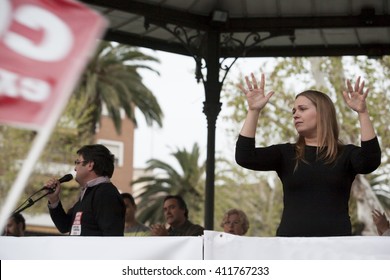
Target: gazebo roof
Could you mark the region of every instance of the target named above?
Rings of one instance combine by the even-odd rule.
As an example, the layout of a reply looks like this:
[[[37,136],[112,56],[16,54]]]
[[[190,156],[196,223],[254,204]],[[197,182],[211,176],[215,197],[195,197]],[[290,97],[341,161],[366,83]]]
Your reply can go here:
[[[208,30],[217,29],[220,33],[220,56],[224,58],[228,57],[325,56],[355,55],[380,56],[390,54],[390,0],[356,0],[352,1],[334,0],[323,1],[315,0],[224,0],[109,0],[81,0],[90,7],[102,13],[109,21],[109,28],[105,38],[112,41],[186,55],[202,56],[203,42]]]

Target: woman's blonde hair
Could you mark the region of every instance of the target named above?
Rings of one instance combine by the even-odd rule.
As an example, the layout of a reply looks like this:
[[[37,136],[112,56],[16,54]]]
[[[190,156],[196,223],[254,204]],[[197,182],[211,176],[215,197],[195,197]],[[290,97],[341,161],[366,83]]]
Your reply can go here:
[[[226,223],[230,215],[234,215],[234,214],[238,215],[241,222],[241,224],[243,231],[243,235],[246,234],[249,228],[249,221],[244,211],[237,209],[234,208],[229,210],[224,214],[224,216],[220,225],[223,229],[225,223]]]
[[[336,159],[342,143],[339,140],[339,129],[336,115],[336,111],[333,103],[329,96],[321,92],[313,90],[308,90],[298,94],[296,97],[303,96],[307,98],[315,105],[317,113],[316,121],[317,123],[317,155],[319,155],[319,159],[323,159],[327,164],[333,163]],[[299,135],[296,144],[296,169],[299,162],[304,161],[305,141],[303,136]]]

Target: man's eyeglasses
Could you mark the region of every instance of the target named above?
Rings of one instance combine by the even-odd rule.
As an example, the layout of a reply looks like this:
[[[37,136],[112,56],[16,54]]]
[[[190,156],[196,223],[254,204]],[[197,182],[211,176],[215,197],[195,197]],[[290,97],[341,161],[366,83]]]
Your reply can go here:
[[[79,165],[81,163],[83,164],[89,161],[86,160],[79,161],[81,160],[75,160],[74,163],[75,165]]]

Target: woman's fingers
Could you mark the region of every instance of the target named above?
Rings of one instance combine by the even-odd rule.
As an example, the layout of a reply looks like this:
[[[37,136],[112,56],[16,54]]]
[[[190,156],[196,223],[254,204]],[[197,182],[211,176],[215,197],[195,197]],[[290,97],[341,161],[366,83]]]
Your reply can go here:
[[[347,91],[348,93],[352,93],[354,91],[350,80],[347,80]]]
[[[253,87],[254,89],[258,89],[258,86],[257,81],[254,74],[252,72],[251,75]]]
[[[263,91],[265,87],[265,76],[262,72],[261,77],[260,87]]]
[[[245,75],[245,81],[247,85],[249,91],[256,89],[264,90],[265,84],[265,76],[266,75],[262,74],[261,75],[260,83],[258,83],[256,78],[254,74],[252,73],[251,72],[250,77]]]
[[[252,90],[253,90],[253,88],[251,82],[252,81],[250,81],[248,76],[245,76],[245,80],[249,91]]]

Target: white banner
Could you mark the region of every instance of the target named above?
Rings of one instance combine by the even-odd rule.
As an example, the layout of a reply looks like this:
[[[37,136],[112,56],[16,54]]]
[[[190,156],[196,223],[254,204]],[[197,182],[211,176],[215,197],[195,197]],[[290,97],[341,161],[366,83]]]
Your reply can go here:
[[[377,259],[386,260],[390,260],[390,237],[374,236],[329,237],[320,237],[316,238],[310,237],[303,237],[299,238],[293,237],[245,237],[233,235],[221,232],[205,231],[204,240],[204,260],[227,260],[231,259],[238,260],[372,260]]]
[[[370,236],[338,237],[304,238],[258,237],[244,237],[218,232],[206,230],[204,237],[72,237],[68,236],[38,237],[10,237],[4,236],[0,237],[0,259],[5,260],[129,260],[259,260],[390,260],[390,237]]]
[[[374,278],[380,279],[387,275],[390,262],[390,238],[373,236],[314,238],[242,237],[220,232],[206,231],[204,237],[71,237],[67,236],[53,237],[0,237],[1,280],[8,280],[28,278],[44,280],[52,280],[54,274],[61,279],[78,278],[85,278],[99,280],[114,279],[152,279],[191,279],[202,280],[233,279],[238,280],[261,279],[318,280],[336,278],[363,280]]]
[[[11,237],[5,236],[0,238],[0,259],[3,260],[100,260],[151,260],[155,259],[162,260],[202,260],[203,241],[202,237],[72,237],[68,236],[52,237]]]

